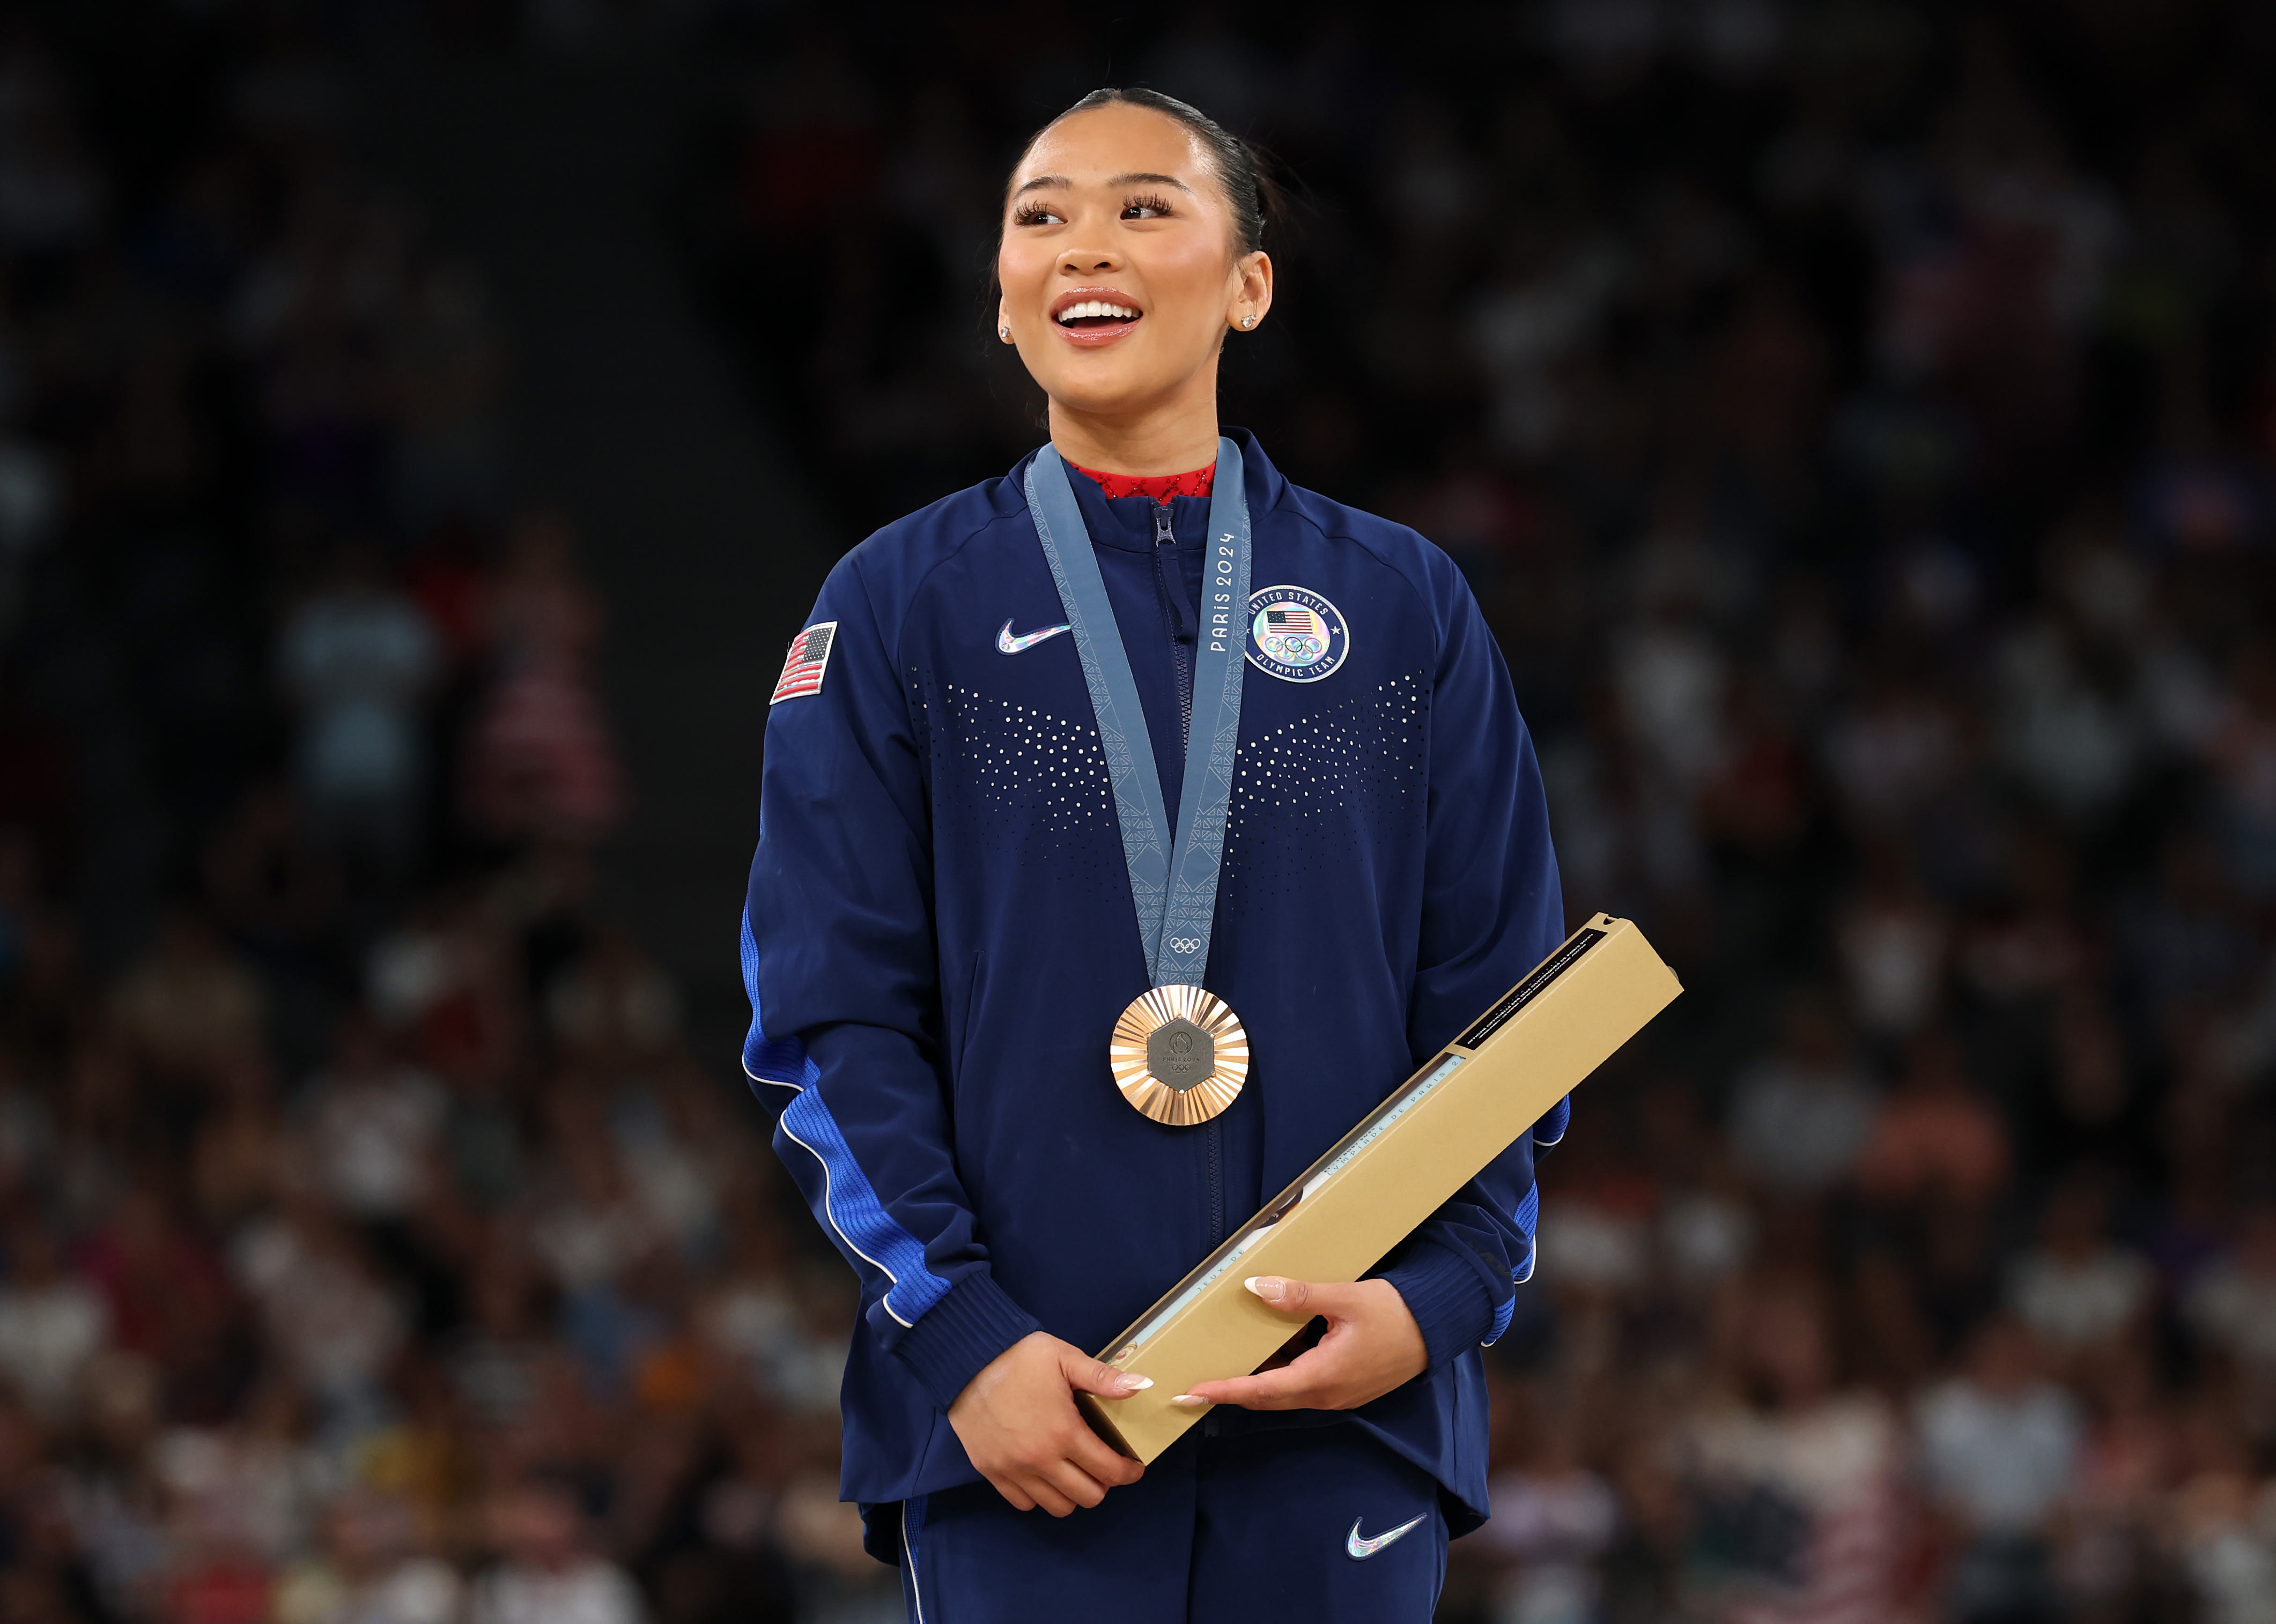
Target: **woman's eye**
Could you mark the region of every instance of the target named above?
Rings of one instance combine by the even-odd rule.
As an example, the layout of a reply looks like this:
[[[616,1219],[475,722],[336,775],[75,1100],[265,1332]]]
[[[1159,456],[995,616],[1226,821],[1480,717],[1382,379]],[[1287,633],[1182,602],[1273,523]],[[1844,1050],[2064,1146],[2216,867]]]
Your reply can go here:
[[[1167,201],[1154,198],[1140,198],[1132,200],[1126,203],[1121,215],[1122,219],[1146,219],[1168,217],[1172,212]]]
[[[1030,204],[1015,212],[1014,223],[1020,226],[1055,224],[1065,223],[1063,218],[1046,207]]]

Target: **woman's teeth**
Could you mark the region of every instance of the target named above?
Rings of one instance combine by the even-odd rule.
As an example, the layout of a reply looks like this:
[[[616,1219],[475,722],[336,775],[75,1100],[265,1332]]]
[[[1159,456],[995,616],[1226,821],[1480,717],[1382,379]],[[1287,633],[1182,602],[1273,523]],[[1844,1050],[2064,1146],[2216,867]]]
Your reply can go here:
[[[1055,319],[1063,326],[1080,320],[1091,319],[1136,320],[1141,313],[1133,308],[1104,300],[1089,300],[1081,302],[1060,312]]]

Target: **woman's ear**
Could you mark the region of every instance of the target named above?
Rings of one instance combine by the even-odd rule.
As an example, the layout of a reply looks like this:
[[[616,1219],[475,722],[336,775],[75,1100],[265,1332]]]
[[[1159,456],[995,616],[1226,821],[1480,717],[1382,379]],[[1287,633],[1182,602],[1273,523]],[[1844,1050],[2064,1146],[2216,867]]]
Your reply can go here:
[[[997,334],[1000,342],[1008,344],[1013,343],[1008,322],[1008,313],[999,302],[998,315]]]
[[[1272,303],[1273,268],[1268,253],[1259,250],[1242,254],[1235,262],[1234,287],[1227,315],[1228,326],[1241,331],[1252,330],[1263,320]]]

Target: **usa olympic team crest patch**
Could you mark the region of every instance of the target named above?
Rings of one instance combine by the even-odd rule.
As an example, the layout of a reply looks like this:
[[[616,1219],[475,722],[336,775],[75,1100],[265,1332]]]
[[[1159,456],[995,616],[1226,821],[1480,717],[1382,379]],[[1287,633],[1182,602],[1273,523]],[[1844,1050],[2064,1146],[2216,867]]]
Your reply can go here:
[[[1351,648],[1348,624],[1334,605],[1320,594],[1294,585],[1275,585],[1251,593],[1246,653],[1249,662],[1272,676],[1295,683],[1313,683],[1330,676],[1343,664]]]

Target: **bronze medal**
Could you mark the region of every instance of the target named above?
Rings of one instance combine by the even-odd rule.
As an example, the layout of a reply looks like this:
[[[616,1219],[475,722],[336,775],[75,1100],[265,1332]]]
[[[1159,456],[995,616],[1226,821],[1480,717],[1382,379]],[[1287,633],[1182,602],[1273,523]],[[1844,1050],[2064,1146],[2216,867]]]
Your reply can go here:
[[[1153,988],[1133,1001],[1118,1020],[1110,1042],[1110,1066],[1117,1085],[1127,1103],[1154,1122],[1174,1126],[1194,1125],[1215,1118],[1231,1105],[1243,1088],[1249,1066],[1248,1039],[1241,1023],[1227,1003],[1199,986],[1174,983]]]

